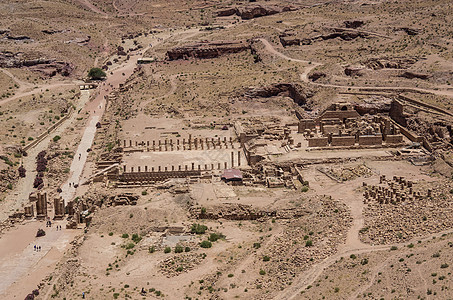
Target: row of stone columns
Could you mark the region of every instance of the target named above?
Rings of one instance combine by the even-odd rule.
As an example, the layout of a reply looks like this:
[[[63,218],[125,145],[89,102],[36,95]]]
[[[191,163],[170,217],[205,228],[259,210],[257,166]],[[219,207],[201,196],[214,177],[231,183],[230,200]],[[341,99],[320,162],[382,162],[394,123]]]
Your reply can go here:
[[[228,141],[226,137],[224,137],[223,140],[219,137],[217,139],[211,138],[194,138],[194,140],[190,136],[186,143],[186,139],[182,139],[182,143],[180,143],[180,139],[176,139],[175,144],[172,139],[165,139],[164,141],[158,140],[157,143],[154,139],[151,144],[150,141],[142,141],[140,142],[136,141],[134,146],[132,140],[123,140],[123,147],[146,147],[148,151],[163,151],[165,148],[165,151],[169,151],[178,150],[196,150],[200,149],[203,150],[206,148],[207,150],[219,148],[222,149],[223,145],[227,149],[229,146],[234,149],[234,144],[231,136]]]
[[[139,166],[135,167],[133,166],[128,169],[126,165],[123,165],[123,172],[132,172],[130,173],[137,172],[162,172],[179,171],[200,170],[214,170],[216,165],[218,170],[222,169],[222,163],[213,164],[215,163],[200,165],[199,163],[197,169],[195,168],[195,164],[193,161],[190,166],[186,165],[183,166],[179,165],[176,168],[173,164],[171,167],[164,166],[166,167],[159,166],[157,167]],[[231,151],[231,162],[230,166],[232,169],[235,165],[235,153]],[[237,167],[241,166],[241,151],[237,151]],[[224,161],[223,166],[224,169],[228,168],[228,163]],[[204,165],[204,169],[203,168]]]

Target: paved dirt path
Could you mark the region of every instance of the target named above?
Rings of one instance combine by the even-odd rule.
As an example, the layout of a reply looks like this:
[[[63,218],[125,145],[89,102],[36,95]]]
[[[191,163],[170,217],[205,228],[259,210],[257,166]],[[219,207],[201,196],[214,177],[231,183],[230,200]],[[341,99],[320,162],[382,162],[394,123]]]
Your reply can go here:
[[[25,82],[16,77],[16,76],[7,70],[0,68],[0,72],[1,71],[6,75],[12,79],[18,86],[19,84],[19,89],[16,91],[18,92],[23,90],[27,88],[29,88],[33,86],[31,83]]]
[[[82,179],[81,177],[85,166],[88,154],[87,150],[91,147],[96,133],[96,123],[101,120],[105,109],[105,97],[113,90],[119,88],[119,85],[124,83],[132,74],[137,64],[137,59],[141,57],[140,53],[144,53],[151,47],[149,46],[130,55],[130,59],[120,66],[110,71],[114,74],[109,75],[105,81],[98,86],[98,93],[95,99],[89,102],[85,107],[86,111],[90,113],[82,138],[70,167],[70,175],[68,180],[61,186],[62,191],[61,195],[65,202],[66,203],[71,200],[76,195],[77,191],[73,184],[78,184],[88,178],[88,174]],[[166,33],[166,38],[174,37],[175,33]],[[192,32],[193,30],[187,30],[187,32]],[[158,43],[156,38],[155,44],[154,45]],[[70,182],[72,186],[68,186]]]
[[[79,0],[80,3],[91,10],[92,12],[103,15],[104,17],[108,17],[108,14],[106,12],[102,11],[93,4],[88,0]]]
[[[39,152],[47,149],[52,140],[55,135],[62,135],[65,131],[75,120],[78,116],[77,111],[85,106],[89,98],[89,91],[81,91],[81,95],[78,101],[75,101],[76,108],[70,117],[40,142],[34,147],[28,150],[28,155],[22,158],[22,163],[26,170],[26,178],[20,178],[18,182],[13,195],[6,201],[0,202],[0,220],[6,219],[13,212],[17,209],[21,209],[23,204],[28,203],[28,197],[31,192],[35,190],[33,187],[34,178],[36,177],[36,157]]]
[[[80,232],[75,230],[57,230],[55,224],[62,225],[63,229],[65,221],[57,221],[52,228],[46,228],[44,222],[39,222],[31,221],[7,232],[0,240],[0,299],[24,299],[32,290],[37,288],[37,286],[43,278],[52,272],[56,264],[62,257],[70,242]],[[38,238],[35,236],[38,228],[43,228],[46,232],[46,236]],[[41,245],[41,251],[34,251],[34,245]]]

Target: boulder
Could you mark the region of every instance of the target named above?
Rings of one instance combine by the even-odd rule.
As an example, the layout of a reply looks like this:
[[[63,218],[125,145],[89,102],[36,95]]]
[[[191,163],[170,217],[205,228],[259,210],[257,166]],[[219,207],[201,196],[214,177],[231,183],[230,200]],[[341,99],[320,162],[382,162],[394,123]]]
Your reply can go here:
[[[348,21],[344,21],[344,24],[346,28],[351,28],[355,29],[364,25],[364,21],[360,20],[346,20]]]

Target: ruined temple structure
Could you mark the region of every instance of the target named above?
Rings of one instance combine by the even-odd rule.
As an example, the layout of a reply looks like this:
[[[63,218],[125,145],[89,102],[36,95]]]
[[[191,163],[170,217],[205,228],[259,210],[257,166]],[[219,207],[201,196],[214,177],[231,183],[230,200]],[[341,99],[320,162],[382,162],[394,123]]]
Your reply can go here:
[[[216,41],[212,42],[205,41],[197,43],[174,48],[167,51],[167,56],[168,60],[173,60],[193,58],[213,58],[218,57],[224,54],[231,53],[236,53],[244,51],[250,49],[250,43],[246,41]]]
[[[345,102],[333,104],[315,119],[299,119],[298,132],[304,134],[308,141],[308,147],[312,147],[359,146],[370,146],[397,145],[403,143],[403,136],[400,131],[399,127],[395,126],[389,118],[381,116],[360,116],[354,108],[352,104]]]
[[[234,123],[234,129],[237,136],[244,151],[248,164],[253,165],[265,159],[269,155],[275,155],[282,154],[289,151],[289,146],[294,144],[294,141],[291,136],[291,131],[289,127],[285,125],[283,125],[280,119],[275,117],[271,117],[269,118],[252,118],[240,122],[238,121]]]

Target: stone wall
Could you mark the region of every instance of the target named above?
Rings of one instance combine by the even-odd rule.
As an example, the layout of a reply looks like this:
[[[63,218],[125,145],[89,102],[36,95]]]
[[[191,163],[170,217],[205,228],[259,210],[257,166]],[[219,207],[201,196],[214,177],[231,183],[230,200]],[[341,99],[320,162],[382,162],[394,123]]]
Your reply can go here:
[[[381,145],[382,143],[382,135],[362,135],[360,136],[359,137],[359,144],[362,145]]]
[[[328,146],[328,138],[326,137],[322,137],[318,138],[309,138],[308,141],[308,147],[324,147]]]
[[[298,133],[302,133],[307,129],[311,129],[309,130],[315,129],[316,125],[315,121],[311,119],[300,119],[298,125]]]
[[[343,111],[339,110],[341,111],[327,111],[322,114],[317,120],[319,122],[324,119],[338,119],[342,120],[348,118],[357,118],[361,116],[354,110],[347,111]]]
[[[164,181],[171,178],[184,178],[194,176],[201,176],[201,170],[184,170],[182,171],[170,171],[164,172],[166,171],[156,172],[136,172],[124,173],[119,176],[119,181],[126,183],[144,183],[149,182]]]
[[[399,134],[397,135],[386,135],[385,138],[385,142],[388,144],[398,144],[403,142],[403,135]]]
[[[340,137],[332,137],[331,146],[353,146],[355,143],[355,137],[353,136],[342,136]]]
[[[396,100],[393,100],[391,104],[390,111],[390,116],[394,121],[403,126],[407,126],[406,121],[406,120],[403,114],[404,110],[404,105],[400,102]]]

